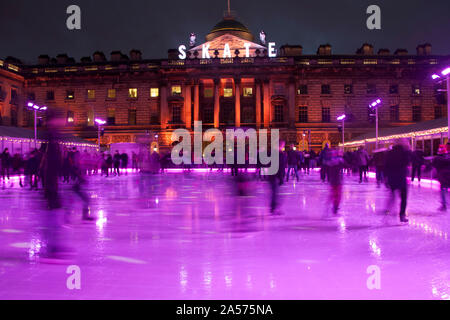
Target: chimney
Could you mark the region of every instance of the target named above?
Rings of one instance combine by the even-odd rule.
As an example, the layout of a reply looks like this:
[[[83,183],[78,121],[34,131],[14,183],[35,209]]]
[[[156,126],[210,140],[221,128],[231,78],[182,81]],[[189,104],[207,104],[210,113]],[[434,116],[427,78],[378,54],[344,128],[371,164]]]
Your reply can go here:
[[[332,48],[330,44],[326,44],[324,45],[320,45],[317,52],[318,55],[331,55],[332,53]]]
[[[419,56],[423,56],[424,54],[424,46],[422,45],[418,45],[416,49],[418,57]]]
[[[430,43],[426,43],[425,45],[424,43],[424,54],[427,55],[431,55],[432,53],[432,45]]]
[[[280,55],[286,57],[300,56],[302,55],[302,51],[303,49],[301,45],[282,45],[284,46],[280,47]]]
[[[106,58],[103,52],[98,51],[93,54],[93,58],[94,62],[102,62],[106,61]]]
[[[50,61],[50,57],[47,55],[40,55],[38,58],[38,64],[41,65],[48,65]]]
[[[58,54],[56,58],[57,60],[57,64],[62,65],[67,64],[68,56],[67,54],[59,54],[59,56]]]
[[[379,49],[378,54],[379,55],[390,55],[390,51],[389,49],[381,48],[383,49]]]
[[[122,55],[121,51],[115,51],[111,52],[111,58],[110,60],[115,62],[117,61],[121,61],[122,57]]]
[[[397,49],[394,53],[394,55],[408,55],[408,51],[405,49]]]
[[[87,56],[88,57],[82,57],[81,59],[81,63],[91,63],[92,61],[91,57]]]
[[[130,59],[134,61],[137,61],[142,60],[142,54],[140,50],[138,50],[134,49],[130,51]]]
[[[373,45],[366,43],[364,43],[361,48],[357,50],[357,54],[364,55],[374,55]]]

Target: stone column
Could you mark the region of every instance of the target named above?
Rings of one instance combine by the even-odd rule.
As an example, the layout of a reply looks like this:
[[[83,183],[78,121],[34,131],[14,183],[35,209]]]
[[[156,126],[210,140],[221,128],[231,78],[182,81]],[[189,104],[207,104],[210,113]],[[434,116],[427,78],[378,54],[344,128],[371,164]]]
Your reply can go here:
[[[185,120],[185,125],[187,129],[191,129],[192,125],[192,117],[191,110],[192,104],[191,95],[191,91],[192,87],[190,83],[186,83],[185,88],[184,100]]]
[[[264,119],[264,128],[269,128],[270,126],[271,121],[270,117],[271,113],[270,91],[270,81],[268,80],[264,80],[263,85],[263,91]]]
[[[214,82],[214,127],[219,129],[220,123],[220,79],[215,79]]]
[[[291,79],[289,83],[289,88],[288,95],[289,93],[288,102],[288,124],[290,128],[295,128],[295,111],[296,99],[295,80]]]
[[[256,118],[256,125],[257,129],[260,129],[261,127],[261,83],[258,81],[256,81],[256,108],[255,112]]]
[[[241,79],[235,79],[235,127],[241,127]]]
[[[199,121],[200,117],[199,97],[199,83],[197,80],[194,85],[194,121]]]
[[[169,115],[168,100],[167,83],[162,83],[161,85],[160,92],[161,90],[160,105],[161,129],[164,130],[166,129],[169,121]]]

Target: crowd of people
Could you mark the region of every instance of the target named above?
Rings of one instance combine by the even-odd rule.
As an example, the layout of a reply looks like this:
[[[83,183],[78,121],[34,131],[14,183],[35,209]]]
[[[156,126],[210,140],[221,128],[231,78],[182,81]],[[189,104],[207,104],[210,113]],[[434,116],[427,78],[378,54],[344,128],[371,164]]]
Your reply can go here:
[[[408,188],[407,177],[411,174],[411,180],[421,180],[423,167],[426,165],[436,171],[436,177],[441,184],[441,211],[447,211],[447,193],[450,186],[450,144],[442,145],[436,157],[426,159],[422,150],[411,151],[407,142],[401,139],[388,149],[377,149],[370,156],[363,146],[355,151],[348,151],[344,153],[340,150],[327,146],[318,154],[313,151],[298,151],[294,145],[286,146],[282,140],[279,146],[279,165],[275,173],[271,175],[263,174],[267,167],[260,164],[255,165],[256,175],[247,174],[250,165],[249,157],[246,153],[246,164],[228,166],[236,182],[238,194],[244,196],[247,192],[249,178],[268,182],[271,192],[270,211],[272,215],[281,215],[279,195],[279,188],[293,178],[299,183],[302,175],[310,175],[312,170],[319,169],[321,182],[329,184],[329,192],[333,215],[339,217],[344,179],[345,175],[358,175],[360,184],[368,181],[368,173],[371,167],[376,173],[376,180],[378,188],[384,183],[392,195],[386,205],[386,213],[389,213],[396,194],[399,194],[401,201],[399,214],[401,222],[408,222],[406,215]],[[62,207],[60,197],[59,183],[67,184],[71,183],[73,192],[80,198],[83,208],[82,219],[86,221],[96,220],[90,213],[90,199],[85,190],[90,176],[95,175],[104,177],[117,176],[128,173],[131,164],[131,171],[157,174],[164,173],[166,168],[172,166],[170,152],[162,155],[155,151],[150,154],[132,152],[131,156],[118,150],[110,152],[95,152],[64,147],[59,144],[56,130],[54,136],[50,135],[49,142],[41,147],[23,155],[18,152],[11,154],[7,147],[1,154],[1,176],[4,188],[13,175],[19,177],[19,185],[23,188],[28,187],[33,190],[43,189],[48,211],[46,223],[49,256],[60,255],[64,250],[58,246],[62,242],[58,239],[59,229],[56,211]],[[210,169],[215,168],[223,172],[226,165],[210,165]],[[182,165],[181,168],[188,172],[192,170],[192,165]]]

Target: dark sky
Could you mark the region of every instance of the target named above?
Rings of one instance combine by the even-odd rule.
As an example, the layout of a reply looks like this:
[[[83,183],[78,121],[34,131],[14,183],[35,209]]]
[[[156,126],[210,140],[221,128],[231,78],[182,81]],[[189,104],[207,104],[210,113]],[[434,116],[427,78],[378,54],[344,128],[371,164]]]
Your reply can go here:
[[[104,51],[108,58],[111,51],[118,50],[128,54],[131,49],[136,48],[142,50],[144,58],[166,58],[168,49],[188,43],[189,32],[195,32],[202,43],[205,36],[222,17],[227,5],[225,0],[68,0],[0,0],[0,57],[15,56],[28,63],[35,63],[39,54],[54,56],[60,53],[66,53],[78,59],[90,55],[97,50]],[[417,45],[429,41],[433,46],[433,54],[450,54],[450,0],[444,0],[297,0],[262,0],[256,1],[232,0],[232,10],[236,11],[239,19],[257,36],[260,30],[265,30],[269,40],[280,46],[284,44],[302,44],[305,54],[314,54],[320,44],[331,43],[334,53],[353,54],[365,41],[373,44],[376,50],[386,47],[394,51],[398,48],[406,48],[413,54]],[[69,31],[66,27],[66,8],[72,4],[80,5],[82,12],[82,31]],[[380,5],[382,12],[382,31],[371,31],[366,28],[366,8],[372,4]]]

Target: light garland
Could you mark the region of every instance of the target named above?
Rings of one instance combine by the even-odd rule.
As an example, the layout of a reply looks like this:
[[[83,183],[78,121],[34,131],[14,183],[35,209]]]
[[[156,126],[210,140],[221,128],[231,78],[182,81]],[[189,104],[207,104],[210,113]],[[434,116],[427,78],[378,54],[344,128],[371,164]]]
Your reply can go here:
[[[389,136],[381,137],[378,138],[378,141],[387,141],[404,138],[420,137],[423,136],[431,135],[448,132],[448,127],[440,127],[442,128],[437,128],[423,131],[419,131],[402,134],[393,135]],[[360,141],[347,142],[343,145],[349,147],[360,145],[367,143],[376,142],[377,138],[369,138],[371,139],[359,140]],[[340,143],[339,146],[342,146],[342,143]]]

